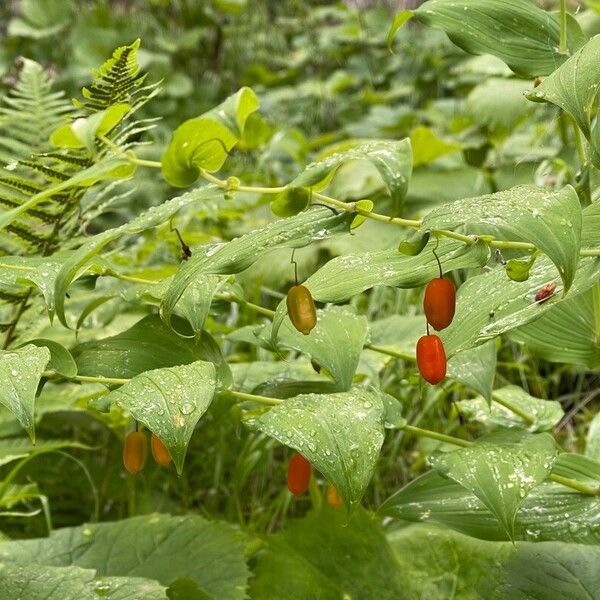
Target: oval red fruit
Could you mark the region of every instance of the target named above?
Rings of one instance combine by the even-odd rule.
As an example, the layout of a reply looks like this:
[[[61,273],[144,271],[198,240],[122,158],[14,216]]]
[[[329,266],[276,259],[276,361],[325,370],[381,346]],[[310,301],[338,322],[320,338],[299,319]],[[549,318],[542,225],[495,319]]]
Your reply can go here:
[[[168,450],[160,438],[153,433],[152,432],[151,441],[151,449],[153,457],[156,463],[160,465],[165,466],[169,465],[171,461],[171,457]]]
[[[428,323],[436,330],[441,330],[449,326],[453,319],[455,312],[456,292],[454,284],[450,279],[444,277],[442,278],[436,278],[430,281],[427,286],[424,294],[423,307]]]
[[[294,453],[290,459],[287,472],[287,485],[290,492],[295,495],[301,495],[305,493],[309,486],[312,468],[310,462],[298,453]]]
[[[295,285],[290,288],[286,300],[289,318],[296,329],[305,335],[308,335],[312,329],[316,326],[317,320],[316,308],[310,291],[304,285]]]
[[[125,438],[123,448],[123,462],[125,467],[128,472],[134,475],[143,469],[145,465],[147,457],[147,441],[146,437],[142,432],[132,431]]]
[[[428,383],[434,385],[442,381],[446,374],[447,361],[444,347],[441,339],[436,335],[424,335],[417,341],[416,352],[417,365],[421,375]]]

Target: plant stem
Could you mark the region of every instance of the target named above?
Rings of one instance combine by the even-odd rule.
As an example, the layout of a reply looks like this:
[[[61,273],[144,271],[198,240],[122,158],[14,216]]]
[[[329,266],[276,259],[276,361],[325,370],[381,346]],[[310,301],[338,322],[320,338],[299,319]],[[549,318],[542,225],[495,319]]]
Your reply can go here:
[[[600,495],[600,486],[590,486],[579,481],[554,474],[550,474],[549,479],[555,482],[571,488],[588,495]]]
[[[403,430],[414,434],[421,437],[425,437],[445,443],[447,443],[464,447],[468,447],[472,445],[472,442],[455,437],[429,430],[413,426],[406,424],[403,429]]]
[[[498,404],[503,406],[524,420],[526,424],[530,425],[535,423],[536,419],[529,414],[508,401],[507,401],[496,395],[492,394],[492,400]]]
[[[594,322],[594,334],[595,342],[596,346],[600,347],[600,283],[596,283],[592,289],[593,300]]]
[[[269,397],[231,390],[228,390],[222,393],[231,396],[242,401],[251,401],[270,406],[276,406],[284,402],[282,399]]]
[[[234,294],[216,294],[215,298],[229,302],[234,302],[250,309],[269,318],[273,319],[276,313],[272,310],[253,303],[246,300]]]
[[[417,360],[414,354],[404,353],[388,347],[371,344],[365,344],[364,348],[399,359],[414,362]]]
[[[98,376],[86,376],[78,375],[71,377],[65,377],[54,371],[43,371],[42,376],[50,379],[55,378],[65,379],[76,382],[85,382],[106,384],[113,385],[123,385],[129,382],[131,379],[119,378],[113,378]]]
[[[567,37],[567,19],[566,0],[560,0],[560,27],[559,50],[560,53],[565,54],[568,52]]]
[[[278,194],[285,190],[288,186],[272,187],[248,186],[240,185],[230,188],[229,183],[225,180],[220,179],[204,170],[202,168],[200,172],[203,178],[212,183],[225,190],[264,194]]]

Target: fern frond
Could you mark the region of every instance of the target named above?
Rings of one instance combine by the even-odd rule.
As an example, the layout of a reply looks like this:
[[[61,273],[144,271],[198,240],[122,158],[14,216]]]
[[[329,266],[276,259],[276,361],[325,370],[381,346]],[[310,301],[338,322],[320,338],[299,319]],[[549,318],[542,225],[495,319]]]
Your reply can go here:
[[[140,73],[140,69],[137,59],[137,51],[140,45],[140,40],[138,39],[129,45],[117,48],[111,57],[99,68],[93,71],[94,81],[89,87],[84,87],[82,91],[84,101],[74,100],[75,106],[82,109],[89,114],[103,110],[117,103],[126,102],[134,106],[147,74]]]
[[[73,108],[68,103],[63,92],[52,92],[52,78],[37,62],[27,59],[22,59],[22,67],[15,85],[0,101],[0,160],[10,162],[23,158],[29,158],[31,154],[48,150],[50,134]]]

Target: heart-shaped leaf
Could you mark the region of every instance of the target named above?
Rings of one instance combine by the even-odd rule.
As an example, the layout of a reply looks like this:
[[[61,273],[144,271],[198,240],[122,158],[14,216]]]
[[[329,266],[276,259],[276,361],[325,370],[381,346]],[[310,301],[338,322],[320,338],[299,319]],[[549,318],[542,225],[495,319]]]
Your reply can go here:
[[[520,430],[509,430],[490,434],[480,438],[471,446],[447,453],[439,453],[431,458],[431,464],[441,474],[454,480],[477,496],[498,519],[510,539],[514,539],[515,516],[524,499],[531,490],[547,478],[557,457],[557,449],[553,438],[547,434],[530,434]]]
[[[0,402],[15,415],[21,425],[28,433],[32,441],[35,441],[34,405],[38,386],[43,372],[50,358],[51,354],[48,348],[31,345],[27,345],[18,349],[10,351],[0,351],[0,379],[3,383],[0,393]]]
[[[103,404],[114,404],[128,411],[135,419],[143,424],[160,438],[169,451],[179,474],[181,473],[189,441],[200,418],[206,411],[211,403],[216,389],[216,372],[213,363],[198,361],[191,364],[148,371],[137,376],[121,387],[102,399]]]
[[[247,420],[248,425],[265,433],[283,444],[295,449],[314,465],[336,488],[349,508],[358,504],[373,474],[383,441],[383,407],[379,392],[372,389],[354,388],[347,392],[332,394],[307,394],[288,399],[261,416]]]

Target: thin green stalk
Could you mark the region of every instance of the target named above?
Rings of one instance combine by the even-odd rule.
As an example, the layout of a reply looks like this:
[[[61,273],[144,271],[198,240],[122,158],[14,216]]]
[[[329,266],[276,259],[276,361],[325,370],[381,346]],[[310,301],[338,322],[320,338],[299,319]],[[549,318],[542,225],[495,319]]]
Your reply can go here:
[[[417,361],[415,355],[398,351],[392,348],[371,344],[364,344],[364,348],[399,359],[413,362]]]
[[[554,474],[550,474],[549,479],[555,482],[571,488],[576,490],[587,495],[600,495],[600,486],[590,486],[579,481]]]
[[[566,0],[560,0],[560,29],[559,48],[559,52],[563,54],[568,53],[567,36],[567,17]]]
[[[223,300],[229,302],[234,302],[250,309],[269,318],[274,318],[276,312],[272,310],[253,303],[242,298],[234,294],[216,294],[215,297],[216,299]]]
[[[596,283],[592,288],[593,300],[594,324],[595,342],[596,346],[600,347],[600,283]]]
[[[55,371],[48,370],[42,373],[42,377],[51,378],[49,379],[56,378],[65,379],[76,382],[85,382],[106,384],[113,385],[123,385],[129,382],[131,379],[119,378],[113,378],[98,376],[86,376],[78,375],[71,377],[65,377]]]
[[[492,394],[492,400],[498,404],[503,406],[524,420],[526,424],[530,425],[535,423],[536,419],[525,411],[519,408],[510,402],[496,395]]]
[[[403,430],[421,437],[425,437],[445,443],[447,443],[464,447],[468,447],[472,445],[470,441],[429,430],[413,426],[406,424],[403,429]]]
[[[284,402],[282,399],[269,397],[231,390],[228,390],[223,394],[231,396],[239,400],[244,401],[251,401],[270,406],[276,406]]]

